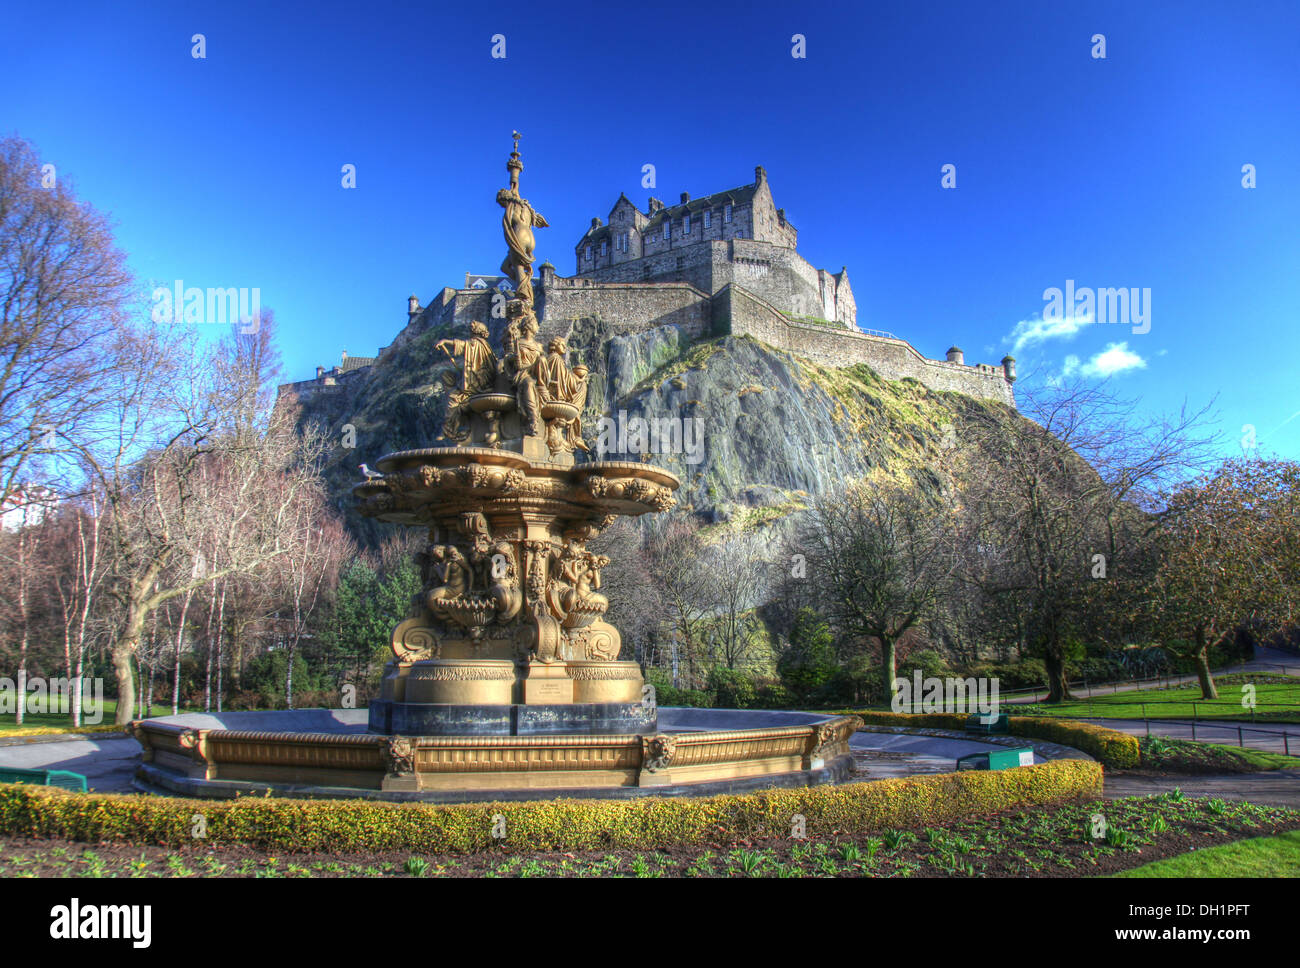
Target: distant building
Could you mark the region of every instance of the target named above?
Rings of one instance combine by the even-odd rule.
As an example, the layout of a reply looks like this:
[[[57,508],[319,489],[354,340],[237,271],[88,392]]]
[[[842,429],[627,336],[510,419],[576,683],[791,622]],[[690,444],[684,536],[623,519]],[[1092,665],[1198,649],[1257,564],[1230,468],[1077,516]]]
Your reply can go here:
[[[315,379],[301,381],[280,385],[279,393],[293,392],[301,396],[326,388],[335,387],[351,382],[355,375],[367,369],[377,361],[378,357],[351,357],[343,350],[340,364],[329,369],[317,366]]]
[[[24,528],[39,524],[47,514],[57,510],[59,499],[57,492],[41,485],[20,485],[0,500],[0,529],[10,532],[16,532]]]

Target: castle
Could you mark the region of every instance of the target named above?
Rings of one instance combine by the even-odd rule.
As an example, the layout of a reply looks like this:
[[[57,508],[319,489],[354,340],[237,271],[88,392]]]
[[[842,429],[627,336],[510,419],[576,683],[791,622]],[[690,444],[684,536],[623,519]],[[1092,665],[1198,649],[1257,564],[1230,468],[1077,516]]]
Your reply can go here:
[[[664,326],[679,326],[690,339],[745,335],[830,368],[865,363],[886,380],[914,379],[933,389],[953,391],[1014,406],[1015,360],[1008,355],[999,365],[965,363],[962,351],[954,345],[942,360],[930,359],[890,332],[858,329],[856,304],[845,267],[838,274],[813,268],[796,250],[798,232],[775,204],[765,170],[758,166],[753,183],[693,200],[685,191],[674,207],[651,197],[644,213],[621,193],[604,224],[597,216],[575,246],[575,274],[561,277],[549,262],[543,263],[533,285],[542,337],[566,336],[577,319],[596,318],[614,333],[633,333]],[[447,324],[466,332],[473,319],[504,326],[504,302],[514,291],[503,276],[466,274],[464,288],[446,288],[426,307],[413,294],[408,301],[407,325],[392,345],[398,345],[429,328]],[[280,388],[302,394],[357,379],[369,367],[344,354],[343,365],[328,371],[318,366],[316,378]]]

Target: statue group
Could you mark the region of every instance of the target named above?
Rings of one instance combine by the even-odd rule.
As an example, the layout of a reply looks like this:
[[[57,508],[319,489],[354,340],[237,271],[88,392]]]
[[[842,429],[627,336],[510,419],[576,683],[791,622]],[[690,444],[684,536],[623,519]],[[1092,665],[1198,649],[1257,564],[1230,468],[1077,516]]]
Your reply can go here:
[[[474,414],[483,416],[482,443],[495,448],[502,447],[502,418],[511,412],[518,413],[522,438],[542,438],[550,456],[588,449],[582,438],[581,415],[586,400],[589,369],[581,365],[569,367],[567,341],[557,336],[544,347],[538,339],[539,327],[533,307],[532,275],[535,247],[533,228],[549,225],[518,192],[518,177],[523,168],[518,151],[519,133],[514,132],[514,149],[507,164],[511,185],[497,193],[497,202],[504,208],[503,229],[508,251],[501,268],[513,287],[515,297],[506,303],[507,324],[502,341],[503,354],[498,358],[491,344],[488,327],[478,320],[471,323],[469,338],[442,339],[436,347],[462,364],[459,384],[450,376],[448,409],[443,431],[446,438],[462,443],[474,437]]]

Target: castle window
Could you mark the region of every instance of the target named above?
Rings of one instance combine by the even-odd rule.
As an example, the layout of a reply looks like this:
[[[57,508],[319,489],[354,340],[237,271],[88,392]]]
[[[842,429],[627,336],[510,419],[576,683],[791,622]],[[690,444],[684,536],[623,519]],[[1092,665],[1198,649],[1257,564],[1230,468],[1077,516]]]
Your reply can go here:
[[[600,254],[603,259],[607,254],[607,240],[602,240],[600,248]]]
[[[691,230],[691,215],[688,213],[683,216],[683,230],[682,228],[683,235],[689,235]]]
[[[703,226],[707,231],[711,226],[711,209],[706,209],[703,214]]]
[[[670,220],[665,220],[664,225],[663,239],[666,241],[670,240],[671,222]]]
[[[731,203],[726,203],[723,208],[724,216],[724,222],[729,224],[732,220],[732,207]]]
[[[585,255],[584,257],[586,261],[590,261],[592,257],[592,249],[590,245],[585,246]]]

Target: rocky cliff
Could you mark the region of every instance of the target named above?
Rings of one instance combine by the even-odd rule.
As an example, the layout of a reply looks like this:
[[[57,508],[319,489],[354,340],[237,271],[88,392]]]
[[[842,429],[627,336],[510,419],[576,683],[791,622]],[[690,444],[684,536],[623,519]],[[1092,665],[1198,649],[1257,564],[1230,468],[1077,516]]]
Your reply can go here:
[[[542,332],[543,342],[556,334],[568,337],[571,362],[586,364],[593,372],[583,419],[583,435],[595,459],[604,437],[607,459],[645,459],[680,476],[677,513],[697,514],[707,523],[754,523],[786,518],[842,481],[879,471],[933,488],[943,478],[946,454],[976,410],[1022,420],[1004,405],[926,388],[914,380],[884,381],[864,364],[835,368],[810,362],[742,336],[693,341],[676,325],[626,335],[596,317],[565,323],[566,332]],[[391,530],[351,514],[350,488],[362,477],[356,466],[396,450],[449,444],[440,438],[449,387],[460,371],[435,345],[440,338],[461,334],[437,327],[403,333],[373,366],[347,382],[301,399],[302,419],[327,427],[336,443],[327,473],[338,505],[359,537],[372,541]],[[636,418],[652,422],[665,433],[638,442]],[[669,427],[678,433],[667,446],[677,453],[662,453]],[[502,323],[494,320],[493,341],[498,347]],[[603,416],[619,419],[615,426],[600,423]]]

